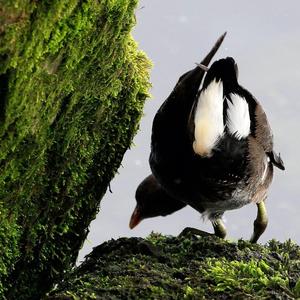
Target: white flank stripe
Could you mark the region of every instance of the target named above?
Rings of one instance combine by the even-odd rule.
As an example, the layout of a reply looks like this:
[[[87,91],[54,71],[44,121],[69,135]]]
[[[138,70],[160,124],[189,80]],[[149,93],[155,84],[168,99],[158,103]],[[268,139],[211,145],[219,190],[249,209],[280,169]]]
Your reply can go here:
[[[261,181],[263,184],[266,178],[267,173],[269,165],[268,159],[270,158],[266,157],[264,161],[264,170],[262,176]]]
[[[244,138],[248,136],[250,132],[250,122],[249,107],[247,101],[242,97],[236,94],[231,93],[230,96],[232,103],[231,101],[227,99],[228,106],[227,113],[227,118],[226,123],[228,127],[230,133],[236,137],[236,138],[240,139]]]
[[[211,156],[211,152],[213,148],[216,144],[222,135],[224,131],[223,116],[223,83],[215,80],[210,83],[206,89],[201,92],[198,101],[197,105],[194,119],[195,127],[194,135],[195,139],[193,144],[193,148],[196,153],[202,156]]]

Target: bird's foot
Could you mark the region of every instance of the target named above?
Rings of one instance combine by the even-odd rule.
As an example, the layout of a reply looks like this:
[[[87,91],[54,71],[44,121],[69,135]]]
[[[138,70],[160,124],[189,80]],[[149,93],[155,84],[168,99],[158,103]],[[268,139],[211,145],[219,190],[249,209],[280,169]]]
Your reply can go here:
[[[187,228],[184,228],[182,232],[179,235],[179,237],[183,237],[190,234],[194,235],[203,236],[212,236],[215,234],[209,233],[195,228],[189,227],[185,227]]]

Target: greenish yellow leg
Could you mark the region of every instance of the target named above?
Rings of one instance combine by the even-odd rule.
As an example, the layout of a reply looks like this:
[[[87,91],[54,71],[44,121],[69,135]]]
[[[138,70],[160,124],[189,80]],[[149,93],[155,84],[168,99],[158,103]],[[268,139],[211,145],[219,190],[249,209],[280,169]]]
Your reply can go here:
[[[227,234],[225,225],[224,224],[222,220],[223,219],[218,219],[212,222],[212,223],[214,230],[215,235],[219,237],[220,238],[225,238],[226,234]]]
[[[254,222],[254,231],[252,236],[250,240],[250,242],[255,243],[257,242],[259,238],[265,230],[267,226],[268,222],[267,212],[266,209],[264,201],[263,201],[257,204],[258,211],[257,212],[257,216]]]

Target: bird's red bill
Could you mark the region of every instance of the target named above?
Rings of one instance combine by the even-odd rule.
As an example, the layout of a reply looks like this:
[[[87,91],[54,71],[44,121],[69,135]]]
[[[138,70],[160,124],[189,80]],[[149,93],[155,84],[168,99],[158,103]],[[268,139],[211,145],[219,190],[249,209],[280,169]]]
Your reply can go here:
[[[140,212],[137,206],[136,206],[132,214],[129,224],[130,229],[132,229],[138,225],[141,221],[142,219],[140,215]]]

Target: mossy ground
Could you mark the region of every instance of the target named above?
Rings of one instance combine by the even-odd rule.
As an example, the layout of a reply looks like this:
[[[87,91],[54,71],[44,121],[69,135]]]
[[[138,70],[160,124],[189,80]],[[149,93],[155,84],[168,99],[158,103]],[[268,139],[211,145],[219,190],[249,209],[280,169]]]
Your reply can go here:
[[[89,224],[96,214],[102,197],[109,183],[119,166],[124,153],[130,145],[137,128],[149,87],[149,61],[138,48],[130,33],[135,23],[134,11],[138,0],[117,0],[86,1],[70,0],[38,1],[20,0],[12,1],[0,0],[0,210],[0,298],[19,299],[35,299],[48,290],[55,281],[62,276],[66,269],[74,264],[79,250],[87,234]]]
[[[144,240],[140,238],[124,238],[109,241],[95,248],[82,264],[66,276],[64,281],[45,299],[170,299],[295,299],[300,296],[300,247],[290,241],[283,243],[271,241],[265,246],[250,243],[241,240],[237,242],[228,242],[215,237],[198,237],[190,234],[182,237],[166,237],[157,234],[153,234]]]

